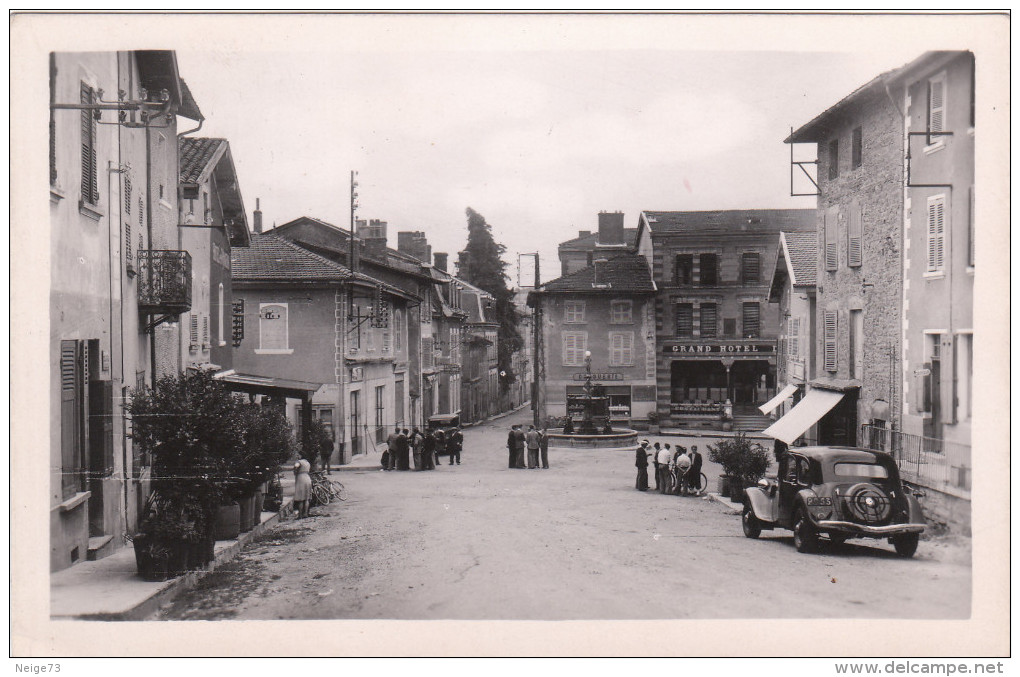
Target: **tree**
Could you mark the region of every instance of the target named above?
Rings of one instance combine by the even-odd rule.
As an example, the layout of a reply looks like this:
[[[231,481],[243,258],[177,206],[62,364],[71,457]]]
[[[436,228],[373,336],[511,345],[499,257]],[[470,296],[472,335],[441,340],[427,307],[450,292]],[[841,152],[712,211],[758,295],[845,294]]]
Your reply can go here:
[[[500,389],[504,392],[517,380],[513,368],[513,355],[523,347],[523,340],[518,329],[519,319],[513,300],[513,292],[507,285],[509,277],[506,273],[507,264],[501,257],[506,251],[505,245],[495,242],[491,227],[482,215],[468,207],[466,211],[468,222],[468,233],[466,265],[459,271],[462,278],[469,283],[482,289],[495,297],[494,311],[495,319],[499,324],[497,349]]]

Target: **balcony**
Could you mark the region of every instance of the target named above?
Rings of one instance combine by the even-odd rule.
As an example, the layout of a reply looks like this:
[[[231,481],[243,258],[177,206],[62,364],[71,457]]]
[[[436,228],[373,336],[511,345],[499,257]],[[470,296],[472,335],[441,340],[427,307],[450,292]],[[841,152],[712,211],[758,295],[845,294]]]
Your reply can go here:
[[[191,256],[187,251],[167,250],[141,250],[137,253],[138,275],[138,307],[140,312],[148,314],[177,315],[191,310],[192,293],[191,286],[192,275]]]

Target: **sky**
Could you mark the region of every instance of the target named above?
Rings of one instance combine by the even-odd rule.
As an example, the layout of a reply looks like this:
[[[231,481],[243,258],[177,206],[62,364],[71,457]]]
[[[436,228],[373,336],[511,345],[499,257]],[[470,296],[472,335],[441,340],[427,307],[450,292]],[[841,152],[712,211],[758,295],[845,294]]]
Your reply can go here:
[[[389,245],[396,248],[397,231],[424,230],[434,251],[451,252],[451,262],[466,243],[466,207],[484,214],[498,241],[506,245],[511,284],[530,284],[530,263],[518,279],[518,253],[540,252],[543,282],[559,275],[556,245],[583,230],[597,230],[598,211],[623,211],[627,227],[636,227],[640,211],[757,208],[814,208],[814,197],[790,197],[790,147],[783,142],[792,127],[799,127],[881,72],[905,63],[921,53],[904,49],[842,53],[769,51],[723,52],[675,49],[403,50],[243,50],[178,50],[178,65],[206,119],[199,135],[229,139],[248,215],[259,197],[266,229],[305,214],[348,227],[350,171],[358,171],[359,217],[388,221]]]

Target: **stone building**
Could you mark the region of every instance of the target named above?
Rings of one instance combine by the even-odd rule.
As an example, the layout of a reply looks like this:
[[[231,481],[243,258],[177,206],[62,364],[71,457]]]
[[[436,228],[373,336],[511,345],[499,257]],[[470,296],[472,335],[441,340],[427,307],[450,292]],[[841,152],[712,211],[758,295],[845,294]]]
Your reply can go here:
[[[766,422],[756,407],[776,395],[777,343],[780,319],[776,308],[769,304],[771,279],[765,267],[777,259],[780,232],[808,232],[814,230],[814,210],[776,210],[771,209],[688,212],[644,211],[640,215],[635,249],[649,261],[656,288],[655,315],[657,394],[657,413],[661,424],[682,427],[718,427],[732,414],[734,428],[760,430]]]

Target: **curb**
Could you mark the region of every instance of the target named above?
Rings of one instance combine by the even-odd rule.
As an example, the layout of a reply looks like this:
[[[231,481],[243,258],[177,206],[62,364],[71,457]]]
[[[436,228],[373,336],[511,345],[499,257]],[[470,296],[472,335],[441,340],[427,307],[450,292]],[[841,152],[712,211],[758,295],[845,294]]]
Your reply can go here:
[[[193,588],[208,574],[237,556],[247,544],[278,525],[280,521],[293,513],[291,499],[287,498],[279,511],[247,532],[240,534],[237,540],[216,552],[215,559],[203,569],[191,571],[166,582],[166,584],[151,596],[133,607],[124,611],[113,613],[81,614],[70,616],[54,616],[53,619],[72,618],[84,620],[107,620],[136,621],[145,620],[178,595]]]
[[[706,493],[710,500],[726,508],[726,514],[730,514],[737,515],[741,514],[741,507],[728,499],[723,497],[719,493]]]

